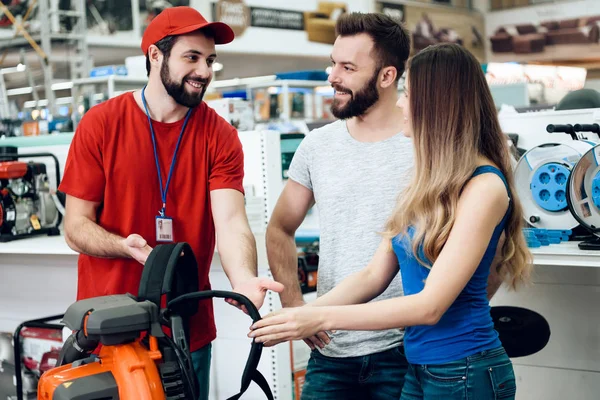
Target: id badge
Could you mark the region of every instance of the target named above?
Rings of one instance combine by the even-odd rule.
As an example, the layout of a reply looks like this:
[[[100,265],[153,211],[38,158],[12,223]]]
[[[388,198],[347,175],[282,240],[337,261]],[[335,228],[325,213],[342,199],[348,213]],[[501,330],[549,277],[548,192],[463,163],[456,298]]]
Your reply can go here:
[[[156,216],[156,242],[173,242],[173,223],[172,218],[166,217]]]

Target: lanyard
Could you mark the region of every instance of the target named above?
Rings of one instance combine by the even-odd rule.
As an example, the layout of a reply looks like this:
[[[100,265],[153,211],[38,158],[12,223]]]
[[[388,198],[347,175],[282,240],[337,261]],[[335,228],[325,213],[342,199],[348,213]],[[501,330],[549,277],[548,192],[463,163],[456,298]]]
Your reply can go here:
[[[158,174],[159,186],[161,192],[162,206],[160,213],[161,217],[165,217],[166,203],[166,199],[168,188],[169,187],[175,164],[178,151],[183,135],[191,114],[192,109],[190,108],[187,113],[180,133],[172,159],[166,184],[163,191],[163,188],[161,170],[157,151],[155,135],[151,119],[149,114],[145,97],[145,90],[146,86],[143,87],[141,94],[142,100],[149,124],[153,146],[156,165]]]

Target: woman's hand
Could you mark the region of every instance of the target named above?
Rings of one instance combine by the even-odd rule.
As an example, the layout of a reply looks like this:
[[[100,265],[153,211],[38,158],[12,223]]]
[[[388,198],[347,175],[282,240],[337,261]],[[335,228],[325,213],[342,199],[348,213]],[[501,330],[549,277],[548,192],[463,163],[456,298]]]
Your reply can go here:
[[[251,326],[251,331],[248,336],[255,339],[255,341],[260,343],[271,342],[278,342],[294,340],[299,340],[314,336],[317,332],[325,331],[325,319],[323,315],[323,307],[298,307],[294,308],[285,308],[270,314]]]

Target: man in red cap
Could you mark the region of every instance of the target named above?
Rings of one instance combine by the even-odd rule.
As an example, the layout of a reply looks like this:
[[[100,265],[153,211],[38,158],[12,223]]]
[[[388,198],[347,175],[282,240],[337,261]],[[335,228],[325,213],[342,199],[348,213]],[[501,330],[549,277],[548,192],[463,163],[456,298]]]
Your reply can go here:
[[[165,10],[150,23],[143,36],[142,49],[147,58],[148,84],[141,90],[125,93],[90,109],[82,119],[72,141],[60,190],[67,194],[65,236],[70,247],[81,254],[78,261],[78,299],[126,292],[137,294],[143,266],[152,247],[163,242],[186,242],[190,244],[198,261],[200,290],[210,289],[208,275],[217,236],[220,260],[234,290],[247,296],[260,308],[267,290],[282,291],[284,286],[271,280],[257,277],[256,245],[245,214],[243,185],[243,151],[236,130],[201,100],[212,77],[212,66],[216,58],[215,45],[229,43],[235,38],[230,27],[222,23],[208,23],[200,13],[189,7],[173,7]],[[212,302],[201,302],[198,313],[191,321],[190,346],[203,400],[208,398],[211,343],[216,337]]]

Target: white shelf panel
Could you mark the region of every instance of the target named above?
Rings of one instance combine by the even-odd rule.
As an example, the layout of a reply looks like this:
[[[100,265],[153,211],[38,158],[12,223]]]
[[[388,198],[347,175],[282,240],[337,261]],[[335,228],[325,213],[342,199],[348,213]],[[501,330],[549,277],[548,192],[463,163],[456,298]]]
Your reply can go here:
[[[4,243],[0,243],[0,254],[18,254],[41,255],[77,255],[77,253],[70,249],[65,240],[64,236],[40,236],[24,239],[15,240],[11,242]]]
[[[568,267],[587,267],[600,268],[600,251],[586,250],[579,249],[578,242],[565,242],[558,244],[552,244],[548,246],[543,246],[539,248],[534,248],[530,249],[534,257],[534,264],[537,265],[563,266]]]

